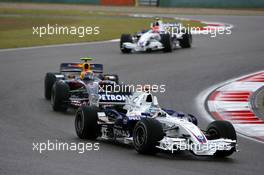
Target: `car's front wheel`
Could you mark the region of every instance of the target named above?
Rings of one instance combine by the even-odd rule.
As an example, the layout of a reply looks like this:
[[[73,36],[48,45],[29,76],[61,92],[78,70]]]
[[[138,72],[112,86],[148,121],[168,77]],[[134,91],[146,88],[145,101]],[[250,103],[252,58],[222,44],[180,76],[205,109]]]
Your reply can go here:
[[[208,127],[206,132],[208,136],[208,139],[211,140],[222,138],[234,140],[237,140],[236,132],[233,126],[230,122],[226,121],[215,121],[211,123],[210,123]],[[219,157],[225,157],[229,156],[235,152],[235,147],[234,147],[230,150],[218,150],[214,155],[214,156]]]
[[[180,43],[179,43],[182,48],[191,48],[192,44],[192,37],[191,33],[187,32],[189,33],[186,33],[182,35],[182,39],[180,39]]]
[[[77,110],[75,118],[75,130],[78,137],[82,139],[88,139],[95,140],[100,134],[100,127],[97,122],[98,122],[98,116],[99,108],[92,106],[82,106]]]
[[[133,131],[133,141],[134,147],[137,152],[141,154],[154,154],[159,150],[155,147],[157,146],[159,141],[163,139],[164,135],[163,129],[161,123],[158,121],[154,119],[150,118],[143,118],[139,121],[138,121]]]
[[[132,43],[133,41],[132,36],[129,34],[123,34],[121,35],[120,44],[120,48],[122,53],[131,53],[132,50],[124,47],[123,44],[127,42]]]

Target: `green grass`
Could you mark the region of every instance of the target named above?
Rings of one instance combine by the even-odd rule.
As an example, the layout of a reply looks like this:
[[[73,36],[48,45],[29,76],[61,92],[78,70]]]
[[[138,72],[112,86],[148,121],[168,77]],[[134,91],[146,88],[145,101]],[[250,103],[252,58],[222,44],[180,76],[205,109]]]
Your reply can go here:
[[[13,14],[28,15],[28,14],[36,16],[45,15],[50,15],[50,16],[54,15],[59,16],[57,15],[68,16],[80,16],[84,17],[97,16],[106,16],[104,15],[111,16],[117,16],[127,15],[125,14],[124,14],[116,12],[98,11],[91,11],[85,10],[87,11],[81,10],[64,10],[66,9],[60,10],[62,9],[54,10],[35,9],[22,9],[24,10],[18,9],[14,9],[10,8],[6,9],[4,8],[0,8],[0,14]]]
[[[123,15],[103,12],[98,12],[94,13],[82,11],[72,10],[33,10],[4,9],[0,8],[0,48],[12,48],[45,45],[56,44],[71,43],[82,42],[99,41],[119,38],[122,33],[133,33],[139,30],[149,28],[152,19],[142,18],[134,18]],[[47,26],[48,24],[52,26],[65,26],[70,27],[89,26],[93,27],[98,26],[100,29],[100,35],[87,35],[84,37],[78,37],[78,35],[47,35],[40,37],[37,35],[33,35],[33,27]],[[185,25],[202,27],[204,25],[200,23],[191,21],[182,21]],[[164,21],[172,22],[172,19],[164,19]]]

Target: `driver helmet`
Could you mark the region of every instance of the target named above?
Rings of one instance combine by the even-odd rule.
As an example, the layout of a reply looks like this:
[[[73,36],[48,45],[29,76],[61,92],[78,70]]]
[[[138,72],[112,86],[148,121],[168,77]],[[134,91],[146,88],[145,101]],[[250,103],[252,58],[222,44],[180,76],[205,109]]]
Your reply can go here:
[[[154,24],[153,22],[152,24],[152,28],[153,32],[159,32],[160,28],[160,19],[159,18],[155,18]]]
[[[153,26],[152,29],[152,31],[156,33],[160,31],[160,27],[158,26]]]
[[[80,78],[82,79],[80,80],[87,81],[91,81],[95,79],[94,73],[89,71],[90,72],[82,72]]]
[[[154,23],[152,23],[152,31],[155,32],[160,32],[162,29],[162,23],[163,23],[161,19],[157,17],[157,19],[156,17]]]
[[[160,24],[160,18],[156,17],[158,18],[155,18],[154,26],[155,24],[155,26],[159,26]]]

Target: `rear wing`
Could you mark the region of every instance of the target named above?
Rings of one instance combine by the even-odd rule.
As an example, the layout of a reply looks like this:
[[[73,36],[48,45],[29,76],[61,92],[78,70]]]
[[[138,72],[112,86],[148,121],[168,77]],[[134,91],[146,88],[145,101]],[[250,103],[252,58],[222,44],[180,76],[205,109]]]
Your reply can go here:
[[[82,70],[82,63],[61,63],[60,68],[60,72],[81,72]],[[91,70],[95,73],[103,73],[103,65],[101,64],[90,64]]]

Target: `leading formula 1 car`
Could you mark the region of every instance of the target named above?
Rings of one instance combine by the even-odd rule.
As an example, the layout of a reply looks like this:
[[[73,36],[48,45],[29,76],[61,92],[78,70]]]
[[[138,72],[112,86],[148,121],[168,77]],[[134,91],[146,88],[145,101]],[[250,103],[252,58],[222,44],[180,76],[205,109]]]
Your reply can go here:
[[[99,64],[87,63],[93,59],[89,58],[80,58],[85,62],[81,63],[62,63],[60,66],[60,73],[47,73],[45,77],[45,98],[49,100],[50,98],[53,110],[58,111],[66,111],[70,107],[77,108],[83,105],[91,105],[95,103],[102,102],[106,102],[117,101],[123,102],[125,98],[122,98],[125,94],[113,94],[105,100],[105,88],[108,87],[114,86],[114,84],[118,84],[119,82],[118,76],[114,74],[103,74],[103,65]],[[117,99],[115,95],[123,95]],[[101,88],[103,92],[99,92]]]
[[[152,28],[149,30],[144,30],[135,34],[135,35],[126,34],[122,34],[121,36],[120,43],[120,48],[122,53],[141,52],[149,52],[157,50],[162,50],[165,52],[171,52],[174,48],[175,50],[178,45],[184,48],[190,48],[192,44],[192,33],[186,30],[182,30],[182,24],[174,23],[169,23],[165,24],[160,20],[158,18],[156,22],[152,24]]]
[[[98,137],[102,139],[118,141],[127,144],[133,145],[137,152],[143,154],[154,154],[161,150],[170,151],[172,152],[180,150],[189,150],[195,155],[201,155],[225,157],[230,155],[235,152],[237,147],[236,132],[232,124],[226,121],[215,121],[210,124],[209,125],[206,131],[202,131],[197,125],[197,119],[192,115],[167,109],[161,108],[158,103],[156,97],[149,92],[136,92],[127,99],[125,104],[122,108],[113,106],[109,107],[81,106],[77,111],[75,121],[75,127],[78,137],[82,139],[97,139]]]

